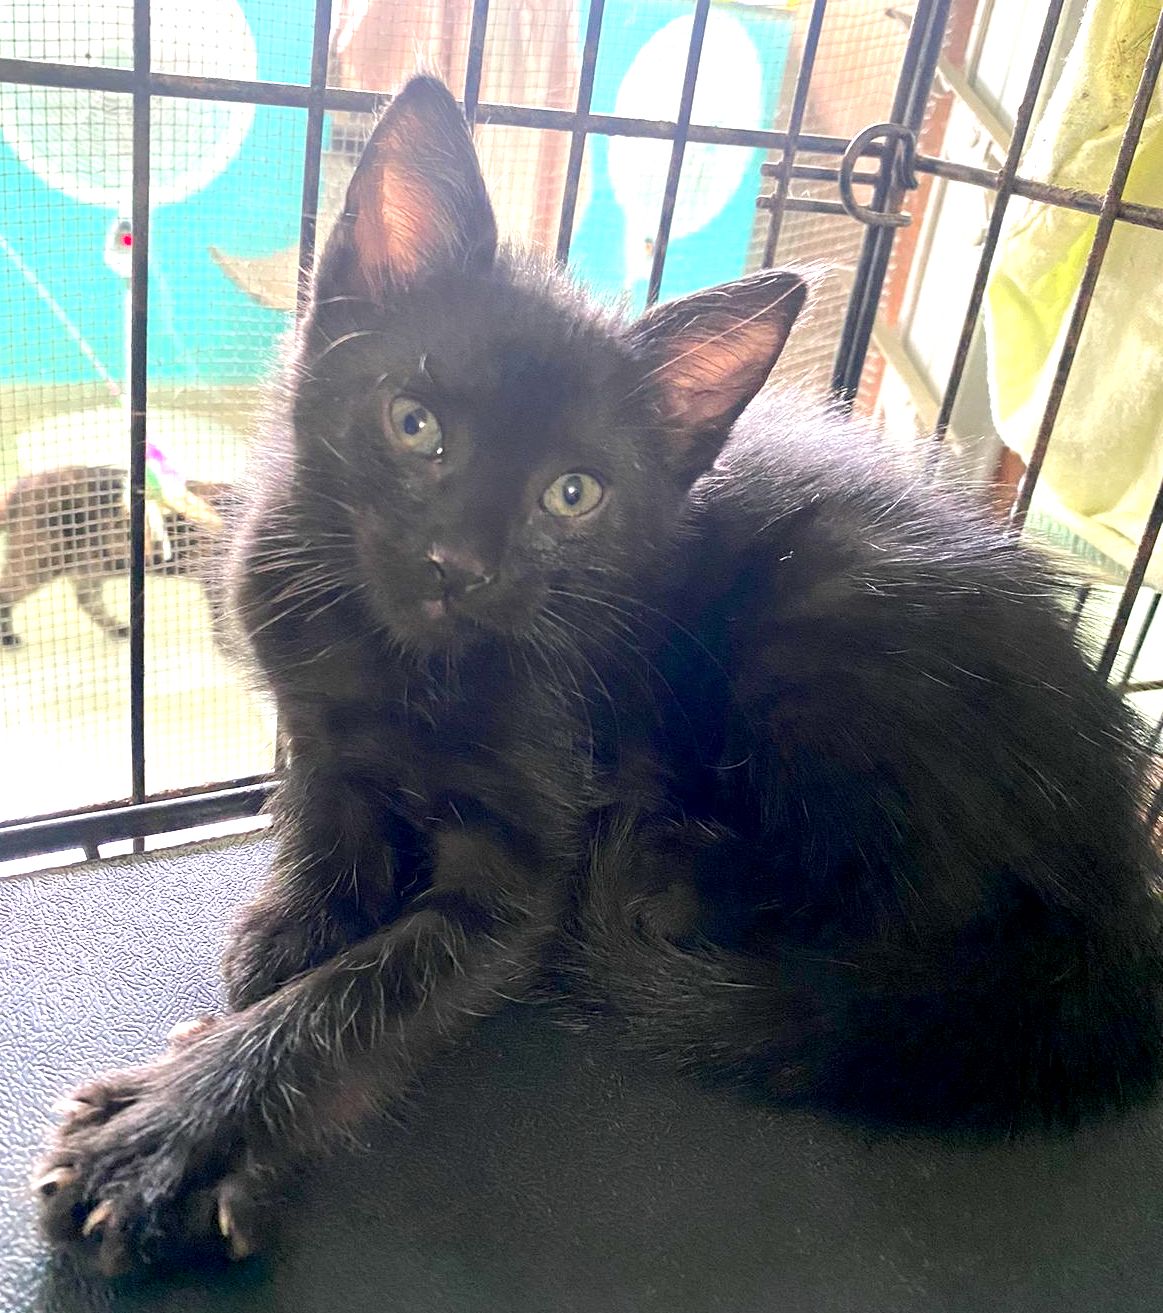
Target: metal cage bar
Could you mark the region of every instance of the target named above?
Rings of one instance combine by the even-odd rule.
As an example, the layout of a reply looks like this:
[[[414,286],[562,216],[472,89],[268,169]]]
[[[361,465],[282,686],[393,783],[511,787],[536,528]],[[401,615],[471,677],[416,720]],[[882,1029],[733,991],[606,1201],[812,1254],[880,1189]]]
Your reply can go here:
[[[587,135],[584,129],[576,127],[572,130],[569,156],[567,164],[555,253],[556,262],[563,264],[567,261],[571,243]],[[605,0],[590,0],[575,110],[575,115],[578,122],[588,116],[591,104],[604,11]]]
[[[305,303],[314,263],[326,100],[330,35],[332,19],[332,0],[317,0],[315,11],[307,120],[305,137],[298,270],[298,308],[301,313]]]
[[[476,124],[489,12],[489,0],[474,0],[469,38],[463,102],[466,119],[471,126]]]
[[[659,222],[654,245],[646,298],[647,305],[653,305],[658,298],[669,241],[670,233],[692,113],[694,96],[700,65],[702,48],[711,0],[696,0],[676,123],[672,139],[672,150],[664,191]]]
[[[996,180],[996,197],[956,348],[935,426],[934,441],[938,446],[944,441],[963,377],[1009,202],[1014,190],[1019,165],[1056,36],[1065,0],[1051,0],[1047,12],[1021,104],[1015,117],[1009,150]]]
[[[814,0],[805,37],[801,61],[789,114],[787,137],[779,163],[775,167],[776,187],[769,200],[771,210],[765,242],[762,263],[766,268],[771,265],[775,255],[787,203],[789,187],[795,166],[795,159],[807,104],[808,95],[828,0]]]
[[[150,212],[150,134],[151,98],[149,80],[151,61],[150,0],[133,0],[132,178],[131,229],[132,233],[129,323],[130,563],[130,723],[131,801],[140,805],[147,796],[145,761],[145,491],[146,469],[148,365],[147,355]]]
[[[833,368],[832,389],[841,402],[850,407],[856,397],[895,237],[892,227],[875,227],[866,232]],[[889,121],[909,129],[915,137],[920,128],[947,27],[951,0],[920,0],[911,27]],[[871,208],[881,212],[898,210],[903,189],[894,169],[896,150],[881,156],[881,170]]]
[[[1065,391],[1067,381],[1110,241],[1122,197],[1163,61],[1163,16],[1162,12],[1156,25],[1104,200],[1043,416],[1025,474],[1011,513],[1012,522],[1019,528],[1024,524]],[[1150,553],[1140,564],[1138,557],[1131,574],[1138,589]],[[1113,654],[1108,662],[1104,651],[1104,673],[1109,672]],[[1118,633],[1120,637],[1130,611],[1128,606]]]

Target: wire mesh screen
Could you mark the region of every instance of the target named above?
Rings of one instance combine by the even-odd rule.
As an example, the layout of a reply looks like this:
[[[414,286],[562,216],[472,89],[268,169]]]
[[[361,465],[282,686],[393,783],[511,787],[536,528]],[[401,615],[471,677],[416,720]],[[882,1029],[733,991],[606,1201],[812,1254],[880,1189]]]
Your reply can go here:
[[[930,443],[933,458],[989,485],[999,514],[1044,535],[1094,568],[1075,618],[1096,632],[1099,664],[1159,718],[1163,700],[1163,644],[1153,628],[1163,576],[1153,557],[1163,506],[1154,380],[1163,370],[1149,326],[1128,334],[1136,293],[1163,266],[1162,121],[1155,86],[1163,45],[1150,4],[1114,6],[1134,30],[1098,30],[1099,0],[784,0],[201,0],[11,0],[0,12],[0,486],[4,491],[0,588],[0,858],[73,844],[93,854],[105,843],[257,810],[276,758],[274,712],[222,655],[214,567],[224,519],[243,476],[264,385],[379,106],[418,69],[441,74],[464,103],[504,237],[569,264],[597,296],[633,309],[777,263],[813,269],[814,303],[772,377],[823,391],[878,416],[890,442]],[[1005,371],[1005,279],[1055,278],[1062,284],[1029,378]],[[1137,348],[1143,395],[1115,426],[1096,423],[1096,398],[1119,400],[1101,372],[1112,351],[1127,377]],[[1101,151],[1072,155],[1053,124],[1082,121],[1081,91],[1106,112]],[[1038,273],[1021,241],[1027,227],[1069,252]],[[1140,468],[1113,438],[1112,427],[1141,435]]]

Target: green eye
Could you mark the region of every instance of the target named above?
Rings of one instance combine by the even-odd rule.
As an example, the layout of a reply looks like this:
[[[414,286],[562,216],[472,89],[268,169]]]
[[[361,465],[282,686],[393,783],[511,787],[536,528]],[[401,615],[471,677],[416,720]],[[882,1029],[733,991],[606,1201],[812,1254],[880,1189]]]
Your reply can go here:
[[[411,397],[397,396],[390,401],[387,407],[387,419],[393,435],[403,448],[432,459],[439,459],[444,453],[442,429],[434,414],[422,403]]]
[[[572,518],[583,516],[595,510],[604,497],[604,488],[597,478],[587,473],[571,472],[562,475],[547,488],[541,499],[541,504],[546,511],[554,516]]]

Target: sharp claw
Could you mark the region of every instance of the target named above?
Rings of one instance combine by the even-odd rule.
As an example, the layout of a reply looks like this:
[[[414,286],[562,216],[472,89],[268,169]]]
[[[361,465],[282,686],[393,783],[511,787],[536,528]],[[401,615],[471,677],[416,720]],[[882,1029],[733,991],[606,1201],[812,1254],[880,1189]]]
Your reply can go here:
[[[87,1238],[100,1230],[110,1218],[113,1212],[113,1204],[107,1200],[98,1204],[89,1214],[82,1227],[82,1236]]]
[[[255,1252],[254,1244],[238,1230],[227,1200],[220,1197],[217,1206],[217,1221],[220,1232],[228,1244],[233,1258],[237,1260],[244,1259]]]
[[[92,1109],[92,1105],[87,1102],[68,1096],[63,1096],[54,1101],[52,1105],[52,1112],[61,1117],[72,1117]]]
[[[210,1028],[213,1023],[213,1019],[206,1016],[199,1016],[176,1023],[169,1031],[167,1037],[167,1043],[171,1046],[178,1046],[191,1040]]]
[[[32,1182],[32,1189],[47,1198],[54,1195],[62,1188],[70,1184],[77,1179],[77,1174],[71,1167],[61,1166],[52,1169],[38,1176],[34,1176]]]

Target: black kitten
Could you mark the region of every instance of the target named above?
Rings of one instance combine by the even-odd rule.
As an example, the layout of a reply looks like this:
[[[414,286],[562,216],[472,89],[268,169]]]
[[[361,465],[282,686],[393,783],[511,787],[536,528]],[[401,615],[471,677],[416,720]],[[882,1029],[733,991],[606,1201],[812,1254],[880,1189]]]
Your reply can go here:
[[[81,1245],[108,1272],[213,1249],[240,1255],[256,1247],[258,1208],[302,1157],[394,1103],[437,1046],[535,981],[547,960],[589,1001],[617,1009],[638,1042],[688,1063],[757,1079],[778,1096],[883,1118],[1002,1127],[1078,1119],[1147,1095],[1161,1073],[1159,910],[1140,795],[1145,769],[1131,716],[1071,644],[1054,579],[1033,553],[991,527],[960,493],[922,487],[892,465],[868,434],[796,397],[755,402],[806,294],[797,276],[770,272],[687,298],[624,325],[585,305],[566,284],[497,250],[495,224],[463,119],[441,85],[418,79],[399,96],[375,130],[324,256],[232,568],[239,620],[277,697],[291,758],[278,799],[276,873],[240,923],[225,960],[231,1007],[157,1064],[82,1088],[38,1183],[48,1234]]]

